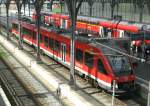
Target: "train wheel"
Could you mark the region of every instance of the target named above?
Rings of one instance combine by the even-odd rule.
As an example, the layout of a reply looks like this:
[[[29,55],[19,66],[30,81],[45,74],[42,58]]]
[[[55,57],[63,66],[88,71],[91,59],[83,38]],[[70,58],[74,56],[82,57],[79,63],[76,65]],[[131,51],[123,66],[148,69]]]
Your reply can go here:
[[[100,84],[100,83],[97,82],[98,86],[100,92],[104,91],[104,88],[103,90]]]
[[[89,77],[87,78],[89,78],[89,82],[93,85],[94,85],[94,79],[93,79]]]
[[[139,56],[143,59],[146,59],[146,56],[144,52],[141,52],[141,56]]]
[[[78,71],[75,72],[82,78],[85,78],[85,74],[82,73]]]
[[[40,50],[40,54],[44,56],[45,56],[45,54],[43,50],[41,48]]]
[[[85,74],[84,78],[88,83],[88,76],[86,75]]]
[[[130,47],[131,54],[134,55],[136,52],[136,46],[134,45]]]
[[[95,79],[93,83],[96,88],[100,88],[99,87],[98,83]]]

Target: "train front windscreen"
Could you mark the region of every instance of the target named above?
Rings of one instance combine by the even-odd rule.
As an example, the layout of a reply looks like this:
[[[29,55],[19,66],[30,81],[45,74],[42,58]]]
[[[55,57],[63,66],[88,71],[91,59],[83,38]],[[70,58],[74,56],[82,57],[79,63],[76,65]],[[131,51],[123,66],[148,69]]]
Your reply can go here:
[[[118,76],[124,76],[129,75],[133,72],[132,71],[131,65],[128,58],[124,56],[117,56],[111,55],[113,56],[108,56],[108,59],[112,68],[115,75]]]

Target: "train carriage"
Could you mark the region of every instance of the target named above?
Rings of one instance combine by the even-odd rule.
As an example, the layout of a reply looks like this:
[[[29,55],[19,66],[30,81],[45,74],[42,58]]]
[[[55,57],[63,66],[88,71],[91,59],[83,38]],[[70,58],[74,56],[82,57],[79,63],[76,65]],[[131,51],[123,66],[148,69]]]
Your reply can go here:
[[[123,93],[131,89],[133,89],[135,77],[133,70],[132,63],[131,63],[129,58],[121,55],[115,52],[98,45],[94,43],[86,43],[79,40],[78,39],[75,43],[75,66],[76,72],[77,72],[81,75],[89,78],[93,81],[97,83],[102,88],[111,92],[112,90],[112,84],[113,80],[117,80],[116,92],[121,93]],[[70,33],[61,33],[59,34],[50,29],[44,28],[46,27],[41,27],[40,32],[40,49],[46,54],[62,64],[68,67],[70,66]],[[31,24],[24,22],[22,22],[23,32],[25,42],[27,40],[29,41],[26,43],[31,42],[33,43],[31,44],[36,46],[36,33],[35,26]],[[105,45],[112,45],[112,41],[110,40],[108,41],[102,42],[98,41],[98,42],[103,43],[105,43]],[[115,48],[118,48],[118,50],[123,49],[116,45],[115,44]],[[16,32],[17,32],[17,29],[13,27],[12,30]],[[12,24],[16,24],[16,22],[12,22]],[[24,33],[27,31],[29,33]],[[29,37],[31,39],[26,39]]]

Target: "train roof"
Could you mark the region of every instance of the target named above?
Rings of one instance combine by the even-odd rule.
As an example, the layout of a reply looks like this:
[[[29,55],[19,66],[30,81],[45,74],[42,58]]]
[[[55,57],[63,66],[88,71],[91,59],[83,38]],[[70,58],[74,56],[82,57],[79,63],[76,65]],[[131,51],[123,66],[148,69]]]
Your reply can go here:
[[[125,20],[121,20],[121,21],[120,20],[116,20],[114,19],[113,21],[112,19],[101,18],[100,16],[99,18],[95,18],[95,17],[88,17],[88,16],[77,16],[77,17],[79,20],[92,21],[92,22],[98,22],[101,23],[101,22],[108,22],[112,24],[114,23],[114,24],[117,24],[119,22],[119,24],[122,24],[122,25],[131,25],[131,26],[135,26],[140,29],[143,27],[143,25],[146,25],[147,26],[147,29],[150,29],[150,25],[149,24],[144,24],[144,23],[137,23],[137,22],[125,21]],[[120,22],[119,21],[120,21]]]
[[[150,25],[148,24],[134,22],[122,20],[121,21],[119,20],[115,20],[103,18],[99,17],[99,18],[84,16],[77,16],[78,21],[79,20],[83,20],[83,21],[98,23],[103,26],[106,27],[104,26],[108,27],[112,28],[110,27],[116,28],[116,24],[118,28],[122,30],[132,31],[133,32],[137,32],[139,29],[140,31],[145,24],[147,27],[147,29],[150,29]],[[67,17],[69,17],[69,16],[68,14],[64,14],[60,13],[62,14],[59,13],[59,15],[63,15]],[[43,13],[49,14],[53,14],[55,13],[49,12],[44,12]],[[56,12],[55,14],[57,14]]]
[[[92,43],[92,45],[93,45],[98,48],[102,51],[104,55],[114,55],[112,56],[118,55],[122,55],[122,54],[118,52],[128,53],[129,51],[129,45],[128,40],[122,40],[118,39],[120,40],[116,39],[104,39],[102,40],[98,40]]]
[[[129,53],[130,49],[129,51],[130,48],[129,47],[130,44],[129,43],[129,38],[123,38],[125,39],[119,38],[120,39],[116,38],[103,38],[91,36],[88,36],[88,34],[79,33],[77,37],[76,35],[76,39],[81,42],[86,43],[100,49],[105,55],[122,55],[117,52],[118,51],[125,53]]]
[[[77,19],[80,20],[85,20],[85,21],[98,23],[101,21],[103,21],[107,19],[102,19],[91,17],[79,16],[77,16]]]

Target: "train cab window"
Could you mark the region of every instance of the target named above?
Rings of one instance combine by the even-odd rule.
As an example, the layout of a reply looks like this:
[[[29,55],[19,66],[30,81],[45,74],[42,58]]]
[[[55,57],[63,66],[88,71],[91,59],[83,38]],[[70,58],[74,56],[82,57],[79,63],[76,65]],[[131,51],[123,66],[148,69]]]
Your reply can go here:
[[[61,51],[60,50],[60,42],[56,40],[55,39],[54,46],[54,50],[57,52]]]
[[[100,73],[105,74],[107,74],[106,70],[103,63],[99,58],[97,61],[97,69]]]
[[[53,44],[54,46],[54,41],[51,37],[49,40],[49,46],[52,51],[54,47]]]
[[[93,66],[94,60],[94,55],[87,52],[85,52],[85,56],[84,59],[85,65],[86,65],[90,68],[94,67]]]
[[[48,37],[46,36],[44,36],[44,44],[47,48],[48,46]]]
[[[83,51],[79,49],[76,49],[76,60],[81,63],[83,63]]]

